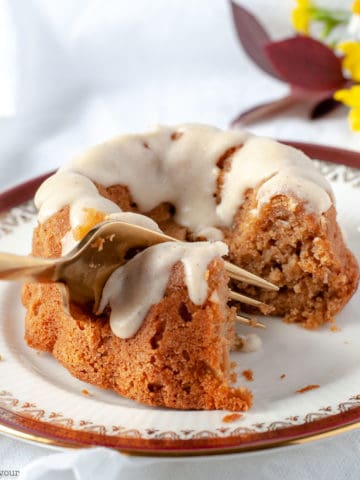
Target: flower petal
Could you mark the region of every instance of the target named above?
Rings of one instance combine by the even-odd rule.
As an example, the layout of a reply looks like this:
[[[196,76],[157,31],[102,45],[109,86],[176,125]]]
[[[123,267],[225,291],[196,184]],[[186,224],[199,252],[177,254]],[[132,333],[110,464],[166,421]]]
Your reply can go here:
[[[303,34],[309,34],[309,26],[311,17],[310,10],[312,6],[310,0],[297,0],[297,5],[292,12],[292,18],[291,16],[293,26],[296,31]]]
[[[360,81],[360,42],[350,41],[339,44],[338,48],[341,52],[345,54],[342,62],[345,69],[350,73],[352,78],[356,81]]]
[[[351,127],[354,131],[360,131],[360,108],[352,108],[349,114],[349,119]]]
[[[352,7],[352,9],[353,13],[358,14],[360,14],[360,0],[354,0]]]
[[[334,97],[335,100],[340,101],[346,105],[356,108],[360,108],[360,85],[356,85],[349,89],[342,89],[335,92]]]

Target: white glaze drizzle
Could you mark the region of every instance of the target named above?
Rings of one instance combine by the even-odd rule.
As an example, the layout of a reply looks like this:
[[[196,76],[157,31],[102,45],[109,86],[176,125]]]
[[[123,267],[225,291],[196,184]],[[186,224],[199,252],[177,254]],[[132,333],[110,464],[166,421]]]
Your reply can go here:
[[[243,341],[243,345],[241,349],[240,350],[245,353],[249,353],[259,351],[262,347],[262,341],[260,336],[256,334],[249,334],[247,335],[243,335],[239,336],[242,340]]]
[[[127,185],[133,198],[142,212],[147,212],[163,202],[170,202],[176,206],[175,220],[195,233],[209,227],[213,227],[231,223],[231,219],[227,219],[225,223],[217,216],[215,196],[219,168],[215,165],[224,152],[235,145],[242,144],[249,136],[246,132],[232,131],[222,131],[214,127],[202,125],[184,125],[176,128],[159,127],[145,135],[133,135],[121,136],[95,147],[83,155],[78,157],[59,170],[63,172],[68,170],[79,173],[106,187],[116,184]],[[178,135],[178,139],[171,139],[174,134]]]
[[[130,338],[137,332],[150,308],[162,299],[174,264],[181,261],[184,267],[185,280],[190,298],[195,305],[202,305],[208,297],[208,286],[206,275],[208,265],[213,259],[227,254],[229,248],[222,242],[204,242],[184,243],[166,242],[148,248],[130,260],[123,266],[114,271],[108,280],[104,288],[99,308],[99,314],[109,304],[111,308],[110,319],[110,325],[114,334],[122,338]],[[211,301],[216,301],[215,297],[211,297]]]
[[[223,232],[219,228],[213,227],[206,227],[201,230],[198,230],[197,235],[200,238],[205,238],[210,241],[219,241],[223,240],[224,236]]]
[[[300,178],[295,176],[293,170],[285,169],[277,173],[262,185],[257,192],[258,208],[259,210],[262,205],[268,203],[275,194],[284,194],[294,198],[294,195],[307,203],[305,205],[311,205],[311,209],[317,214],[320,214],[328,209],[331,204],[329,195],[323,194],[324,192],[323,188],[309,179],[304,177]]]
[[[278,194],[291,192],[301,200],[305,201],[305,207],[310,211],[316,214],[324,213],[332,204],[332,192],[330,184],[318,171],[310,159],[301,151],[267,138],[253,136],[248,139],[241,148],[234,153],[230,170],[225,176],[222,192],[222,201],[217,207],[217,212],[226,224],[232,219],[244,197],[246,190],[250,188],[254,188],[262,181],[266,180],[257,193],[258,207]],[[286,170],[286,177],[282,174]]]
[[[106,187],[113,185],[127,185],[133,198],[142,212],[146,212],[163,202],[172,202],[176,208],[175,220],[190,229],[195,235],[210,228],[225,226],[230,227],[233,217],[247,189],[256,187],[261,181],[266,180],[258,194],[259,206],[278,193],[284,193],[284,176],[277,173],[287,170],[287,194],[293,187],[295,195],[304,200],[309,211],[320,214],[331,206],[331,187],[307,157],[300,151],[266,138],[252,136],[242,131],[225,131],[205,125],[182,125],[175,128],[159,127],[149,133],[120,136],[93,148],[66,164],[52,177],[41,186],[34,200],[39,210],[39,221],[42,222],[66,205],[70,205],[70,220],[72,230],[84,222],[84,207],[96,209],[105,213],[113,213],[120,210],[114,203],[100,196],[92,181],[99,183]],[[224,177],[220,204],[216,205],[214,196],[219,169],[216,164],[221,156],[230,148],[235,146],[242,146],[233,154],[231,167]]]

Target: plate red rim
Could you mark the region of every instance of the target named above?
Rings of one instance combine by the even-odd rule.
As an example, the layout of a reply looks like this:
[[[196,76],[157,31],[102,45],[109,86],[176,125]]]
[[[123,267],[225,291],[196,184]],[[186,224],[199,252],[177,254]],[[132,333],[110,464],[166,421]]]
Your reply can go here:
[[[114,448],[125,453],[143,455],[174,456],[206,455],[213,454],[235,453],[303,443],[360,427],[360,405],[349,410],[305,423],[263,432],[251,432],[233,436],[212,438],[184,439],[155,439],[133,438],[118,436],[110,436],[67,428],[40,421],[0,407],[0,432],[28,440],[53,446],[73,448],[95,446],[104,446]],[[360,153],[343,149],[299,142],[287,141],[282,142],[300,149],[310,157],[355,168],[360,168]],[[0,214],[32,198],[39,185],[54,172],[50,172],[18,185],[0,194]]]

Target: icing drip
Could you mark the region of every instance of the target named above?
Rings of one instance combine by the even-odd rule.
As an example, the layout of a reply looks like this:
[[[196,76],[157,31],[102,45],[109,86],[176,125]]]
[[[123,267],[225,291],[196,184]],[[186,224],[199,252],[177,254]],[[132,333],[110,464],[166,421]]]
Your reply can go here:
[[[306,208],[310,211],[319,214],[323,213],[331,206],[332,196],[330,184],[318,171],[310,159],[299,150],[279,143],[271,139],[253,136],[246,141],[243,146],[234,153],[230,171],[226,173],[222,193],[222,201],[217,207],[218,214],[226,224],[230,223],[243,199],[247,189],[256,187],[261,181],[265,180],[257,195],[259,206],[268,201],[275,195],[283,193],[292,193],[306,202]]]
[[[227,254],[229,248],[222,242],[205,242],[183,243],[167,242],[148,248],[130,260],[123,266],[114,271],[108,280],[104,288],[99,308],[100,314],[108,304],[111,308],[110,325],[113,333],[122,338],[131,338],[140,327],[151,306],[157,304],[163,298],[173,265],[181,261],[184,267],[185,280],[190,298],[195,305],[203,305],[208,295],[208,286],[206,278],[206,274],[209,263],[215,258]],[[211,301],[216,301],[214,296]]]
[[[260,187],[257,193],[258,208],[262,206],[263,204],[268,203],[275,194],[285,194],[289,196],[295,195],[305,201],[307,205],[311,205],[311,210],[315,213],[320,214],[328,209],[330,205],[330,200],[329,195],[324,194],[324,189],[312,181],[304,177],[299,179],[300,178],[294,176],[292,170],[284,169],[283,171],[279,172],[272,177]]]
[[[205,238],[210,241],[218,241],[223,240],[224,236],[222,231],[220,229],[213,227],[207,227],[201,230],[198,230],[197,235],[200,238]]]
[[[249,334],[248,335],[244,335],[240,336],[241,339],[243,343],[243,345],[241,349],[242,352],[247,353],[259,351],[262,347],[262,341],[258,334]]]

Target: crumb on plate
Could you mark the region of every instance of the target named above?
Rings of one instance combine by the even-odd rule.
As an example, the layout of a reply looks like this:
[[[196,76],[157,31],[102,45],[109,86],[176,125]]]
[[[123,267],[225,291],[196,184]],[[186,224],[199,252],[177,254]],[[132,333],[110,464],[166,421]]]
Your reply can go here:
[[[286,376],[286,374],[284,373],[280,375],[280,379],[284,379]]]
[[[222,419],[222,420],[224,423],[228,423],[233,422],[241,418],[242,416],[241,414],[237,413],[233,413],[231,414],[225,415]]]
[[[247,370],[242,371],[242,374],[247,381],[253,381],[254,377],[253,371],[251,369],[247,369]]]
[[[83,389],[82,391],[81,389],[81,393],[88,396],[92,396],[92,395],[87,389]]]
[[[243,337],[239,336],[237,336],[236,335],[235,340],[233,347],[235,350],[236,351],[241,351],[243,349],[244,343]]]
[[[331,324],[330,329],[331,332],[340,332],[341,330],[341,328],[334,324]]]
[[[300,389],[296,390],[296,393],[304,393],[311,390],[315,389],[320,388],[320,385],[316,384],[312,384],[310,385],[309,385]]]

